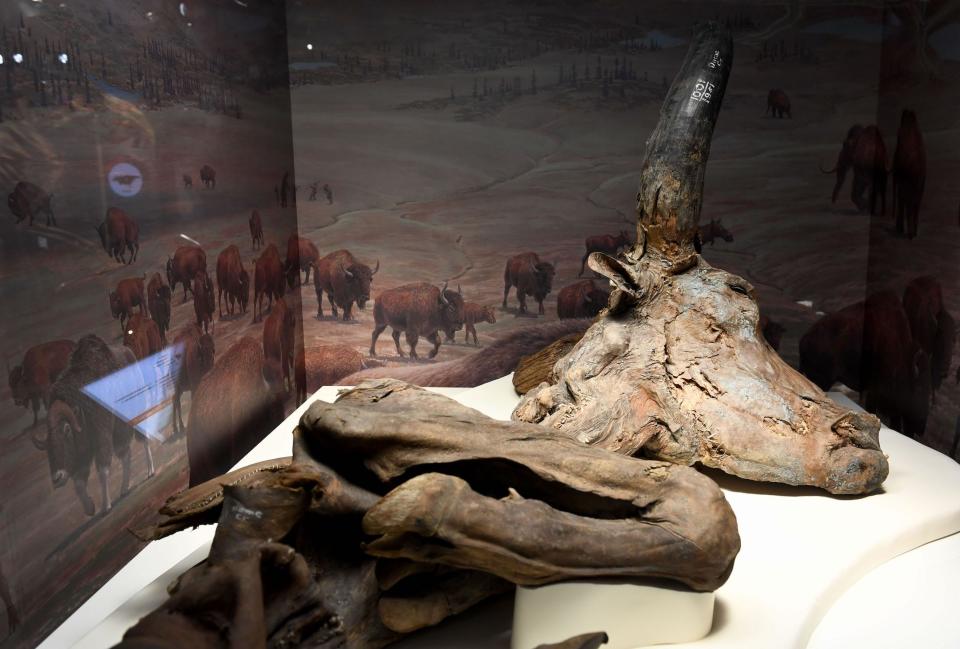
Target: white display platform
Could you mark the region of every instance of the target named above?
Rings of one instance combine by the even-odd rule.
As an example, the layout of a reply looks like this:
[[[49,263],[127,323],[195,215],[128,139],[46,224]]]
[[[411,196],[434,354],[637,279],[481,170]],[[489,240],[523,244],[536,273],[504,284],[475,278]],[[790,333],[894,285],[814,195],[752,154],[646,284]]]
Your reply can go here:
[[[945,614],[934,624],[918,624],[918,611],[932,614],[957,601],[960,590],[960,535],[920,546],[960,531],[960,467],[950,459],[888,429],[881,430],[881,446],[890,457],[891,472],[882,493],[860,498],[832,497],[820,491],[746,482],[715,474],[738,517],[742,548],[729,581],[718,591],[712,631],[703,640],[671,646],[710,649],[869,647],[957,647],[958,616]],[[171,578],[203,556],[212,533],[212,525],[151,544],[45,641],[42,647],[107,647],[119,641],[123,631],[162,601]],[[510,599],[501,599],[395,645],[399,649],[504,649],[510,645]],[[506,419],[517,399],[507,378],[451,396],[492,416]],[[245,458],[243,464],[290,454],[290,432],[305,409],[305,404]],[[325,388],[313,397],[331,401],[337,389]],[[851,588],[863,575],[900,554],[918,548],[882,566]],[[590,627],[589,610],[584,610],[585,631],[605,630]],[[835,613],[826,614],[836,601]]]

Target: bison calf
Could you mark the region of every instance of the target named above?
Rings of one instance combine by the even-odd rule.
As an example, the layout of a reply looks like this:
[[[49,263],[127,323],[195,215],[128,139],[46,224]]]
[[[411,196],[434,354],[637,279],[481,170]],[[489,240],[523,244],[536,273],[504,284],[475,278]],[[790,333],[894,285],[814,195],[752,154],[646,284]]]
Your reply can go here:
[[[496,319],[494,307],[482,305],[471,302],[465,302],[463,323],[465,330],[465,340],[468,345],[472,334],[475,345],[479,345],[475,325],[478,323],[484,322],[492,324],[496,324]],[[447,340],[451,341],[455,341],[455,331],[459,329],[447,329],[446,334]]]

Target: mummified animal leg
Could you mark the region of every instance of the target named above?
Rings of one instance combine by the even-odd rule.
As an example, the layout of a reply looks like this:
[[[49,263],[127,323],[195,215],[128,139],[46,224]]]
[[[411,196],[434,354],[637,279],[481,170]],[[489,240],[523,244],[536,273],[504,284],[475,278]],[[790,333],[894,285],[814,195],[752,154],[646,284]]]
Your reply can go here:
[[[698,226],[704,175],[712,134],[732,62],[732,40],[712,24],[700,29],[666,99],[643,166],[638,197],[638,243],[623,262],[596,252],[589,257],[590,268],[609,278],[614,287],[607,309],[579,343],[554,366],[553,383],[528,392],[514,413],[515,420],[539,423],[583,442],[625,454],[657,458],[683,464],[702,463],[748,479],[817,486],[839,494],[867,493],[877,488],[888,475],[887,461],[878,444],[879,421],[873,416],[847,411],[834,404],[813,384],[790,367],[763,340],[754,290],[744,279],[711,267],[694,251],[693,242]]]
[[[695,470],[667,463],[629,458],[586,446],[535,425],[496,421],[444,397],[393,379],[367,381],[342,396],[336,404],[317,402],[303,416],[298,435],[312,456],[328,458],[337,472],[356,483],[397,487],[365,513],[363,530],[377,537],[365,550],[379,557],[410,559],[491,573],[515,583],[532,585],[593,576],[658,577],[676,580],[698,590],[714,590],[726,580],[739,547],[735,516],[716,484]]]

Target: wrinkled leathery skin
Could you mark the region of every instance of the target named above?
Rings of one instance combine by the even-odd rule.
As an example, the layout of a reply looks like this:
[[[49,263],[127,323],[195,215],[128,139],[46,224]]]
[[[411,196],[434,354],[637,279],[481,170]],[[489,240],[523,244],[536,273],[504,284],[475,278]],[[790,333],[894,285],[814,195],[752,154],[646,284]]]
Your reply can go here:
[[[707,158],[734,54],[731,36],[709,23],[697,31],[681,69],[667,95],[640,174],[637,244],[622,260],[594,252],[589,259],[590,267],[610,280],[614,288],[607,308],[570,352],[555,363],[551,382],[529,391],[514,412],[514,419],[542,424],[585,443],[621,453],[656,458],[687,465],[699,462],[747,479],[816,486],[837,494],[861,494],[876,490],[888,475],[888,463],[878,444],[879,422],[874,416],[846,410],[836,405],[816,386],[786,364],[762,338],[756,296],[746,280],[708,265],[694,250],[693,239],[698,228]]]

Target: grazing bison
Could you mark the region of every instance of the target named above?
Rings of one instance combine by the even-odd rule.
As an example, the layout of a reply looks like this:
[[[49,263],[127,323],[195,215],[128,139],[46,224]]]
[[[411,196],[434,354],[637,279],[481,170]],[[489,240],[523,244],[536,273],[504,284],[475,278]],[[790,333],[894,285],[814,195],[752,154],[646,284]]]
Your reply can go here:
[[[207,269],[206,255],[203,249],[198,246],[192,245],[178,247],[172,258],[168,258],[166,266],[167,279],[171,292],[175,292],[178,283],[182,284],[184,290],[183,303],[187,302],[187,292],[192,289],[192,282],[198,273],[205,273]]]
[[[284,266],[288,284],[290,288],[300,284],[299,273],[302,269],[305,273],[304,282],[309,281],[310,271],[320,257],[317,247],[309,239],[293,234],[288,238],[287,254]]]
[[[918,125],[914,111],[905,109],[902,113],[898,134],[898,138],[893,160],[892,178],[893,184],[893,206],[896,223],[896,231],[912,239],[917,235],[919,210],[925,186],[926,172],[926,155],[924,139]]]
[[[193,185],[192,175],[184,173],[182,177],[184,188],[188,188],[192,189]]]
[[[324,291],[327,295],[334,319],[338,318],[338,305],[343,311],[343,321],[351,319],[352,306],[355,302],[362,311],[370,297],[370,289],[373,277],[379,270],[379,259],[373,269],[357,260],[348,250],[338,250],[325,256],[317,261],[314,276],[314,283],[318,306],[317,319],[323,319],[322,302]]]
[[[196,324],[190,324],[179,330],[173,342],[174,356],[174,389],[172,421],[175,434],[185,432],[185,427],[183,423],[181,399],[185,392],[195,392],[202,378],[214,366],[215,346],[213,338],[208,334],[204,334]]]
[[[155,321],[140,314],[135,314],[130,319],[123,337],[123,344],[131,350],[137,359],[141,360],[161,351],[163,344],[158,327]]]
[[[104,250],[119,263],[134,263],[139,250],[139,228],[135,221],[120,208],[110,207],[107,211],[105,221],[96,228]],[[125,251],[130,253],[129,262],[125,258]]]
[[[246,313],[249,297],[249,276],[243,265],[239,250],[236,245],[230,245],[219,254],[217,261],[217,296],[219,315],[223,319],[223,308],[222,304],[224,296],[226,296],[228,314],[233,315],[235,304],[242,312]]]
[[[249,226],[252,242],[252,249],[256,250],[259,247],[263,246],[264,239],[262,222],[260,214],[258,210],[254,209],[249,220]]]
[[[29,219],[29,225],[33,225],[34,217],[41,213],[46,214],[46,226],[57,226],[52,206],[53,194],[48,193],[33,183],[22,181],[17,183],[13,191],[8,196],[8,207],[16,219],[16,223],[20,223],[25,219]]]
[[[588,257],[592,252],[601,252],[613,256],[617,254],[621,248],[631,245],[632,241],[628,232],[622,229],[618,235],[598,235],[587,237],[585,241],[585,253],[582,259],[580,271],[578,277],[583,275]]]
[[[451,387],[476,386],[502,377],[514,371],[521,358],[537,352],[563,337],[584,333],[592,323],[591,319],[568,320],[543,322],[527,326],[496,340],[483,350],[456,360],[421,366],[409,366],[369,369],[344,377],[339,381],[339,385],[355,385],[366,379],[379,378],[395,378],[423,386]]]
[[[836,181],[831,199],[835,203],[849,169],[853,168],[854,176],[851,191],[851,199],[860,211],[875,214],[878,200],[881,204],[880,214],[885,214],[887,171],[887,153],[881,132],[875,124],[866,127],[855,125],[850,128],[844,141],[835,166],[833,170],[820,169],[825,173],[836,173]]]
[[[162,340],[166,344],[166,333],[170,326],[171,310],[171,289],[163,281],[160,273],[154,273],[147,285],[147,293],[148,309],[152,318],[156,323]]]
[[[507,300],[511,287],[516,286],[520,314],[527,313],[525,296],[530,295],[539,303],[539,314],[544,316],[545,312],[543,301],[552,289],[552,283],[555,272],[555,264],[541,261],[536,253],[526,252],[515,256],[508,260],[504,273],[504,283],[503,308],[507,309]]]
[[[708,223],[699,225],[698,231],[695,236],[694,242],[694,246],[697,253],[702,253],[702,247],[707,244],[714,245],[715,240],[719,238],[728,243],[733,242],[734,238],[731,232],[723,226],[722,220],[717,220],[711,219]]]
[[[72,479],[85,513],[91,517],[95,512],[95,506],[87,491],[87,486],[91,465],[95,463],[101,489],[101,510],[106,511],[111,508],[109,485],[110,466],[114,455],[120,459],[122,467],[121,497],[129,490],[131,477],[131,442],[136,436],[144,446],[149,478],[154,472],[153,459],[147,440],[126,423],[84,393],[83,388],[137,361],[127,347],[111,347],[94,334],[80,339],[67,367],[51,389],[51,402],[47,415],[46,438],[34,433],[32,439],[37,448],[47,452],[51,478],[55,488],[60,488]],[[108,400],[119,402],[125,394],[138,387],[127,382],[115,386],[116,394]]]
[[[209,276],[206,272],[200,272],[195,277],[193,283],[193,290],[194,308],[197,325],[202,328],[205,333],[209,333],[213,326],[213,317],[216,307],[215,295],[212,282]]]
[[[125,331],[126,320],[132,315],[134,307],[139,307],[140,313],[144,313],[146,304],[144,284],[144,277],[134,277],[120,280],[117,285],[116,290],[110,293],[109,299],[112,317],[120,321],[121,330]]]
[[[925,428],[930,398],[930,358],[912,337],[909,321],[899,298],[891,291],[884,291],[821,318],[800,339],[800,370],[822,389],[827,390],[837,381],[861,393],[865,408],[879,415],[892,427],[910,436],[920,435]]]
[[[326,385],[336,385],[343,377],[365,369],[380,366],[378,361],[364,358],[360,352],[349,346],[340,344],[332,344],[300,349],[294,362],[297,403],[301,403],[306,399],[308,392],[313,392]]]
[[[68,365],[70,356],[76,347],[75,342],[68,340],[56,340],[37,345],[28,349],[20,364],[11,369],[7,366],[10,391],[15,405],[33,409],[33,425],[37,424],[40,405],[48,409],[50,404],[50,388]]]
[[[607,304],[609,297],[609,291],[597,286],[592,279],[578,281],[559,290],[557,301],[557,309],[558,317],[562,319],[577,318],[591,318],[596,316]]]
[[[266,248],[258,259],[254,261],[254,302],[254,322],[259,321],[263,314],[262,301],[263,297],[268,298],[268,311],[272,306],[274,299],[282,297],[285,293],[283,266],[276,246],[271,243]]]
[[[912,337],[930,358],[931,370],[931,385],[934,395],[949,372],[955,338],[955,330],[953,318],[944,307],[941,285],[934,276],[921,276],[910,281],[905,288],[902,300],[904,310],[909,322]]]
[[[787,95],[782,89],[774,88],[769,91],[768,96],[767,109],[765,113],[777,118],[782,118],[785,116],[792,118],[790,101]]]
[[[205,188],[214,189],[216,185],[216,171],[209,165],[204,165],[200,170],[200,179]]]
[[[213,368],[201,381],[192,398],[187,437],[187,451],[190,475],[188,486],[192,487],[225,473],[268,433],[284,420],[283,399],[271,391],[264,380],[264,358],[261,345],[252,337],[243,337],[220,356]]]
[[[777,322],[772,320],[765,315],[761,315],[759,321],[759,326],[764,338],[773,350],[778,351],[782,340],[782,337],[786,330],[784,326]]]
[[[399,343],[400,333],[404,333],[409,346],[411,359],[419,359],[415,348],[421,335],[435,345],[427,357],[434,358],[442,345],[438,332],[463,324],[463,300],[461,294],[447,289],[447,283],[440,289],[428,283],[417,283],[402,286],[384,291],[376,298],[374,306],[375,327],[372,334],[370,356],[376,356],[376,343],[380,334],[389,326],[393,329],[392,335],[399,357],[404,356]]]
[[[275,302],[273,307],[264,322],[262,340],[267,380],[275,387],[282,385],[284,390],[292,386],[291,373],[294,357],[294,339],[296,319],[295,313],[286,303],[281,296]]]

